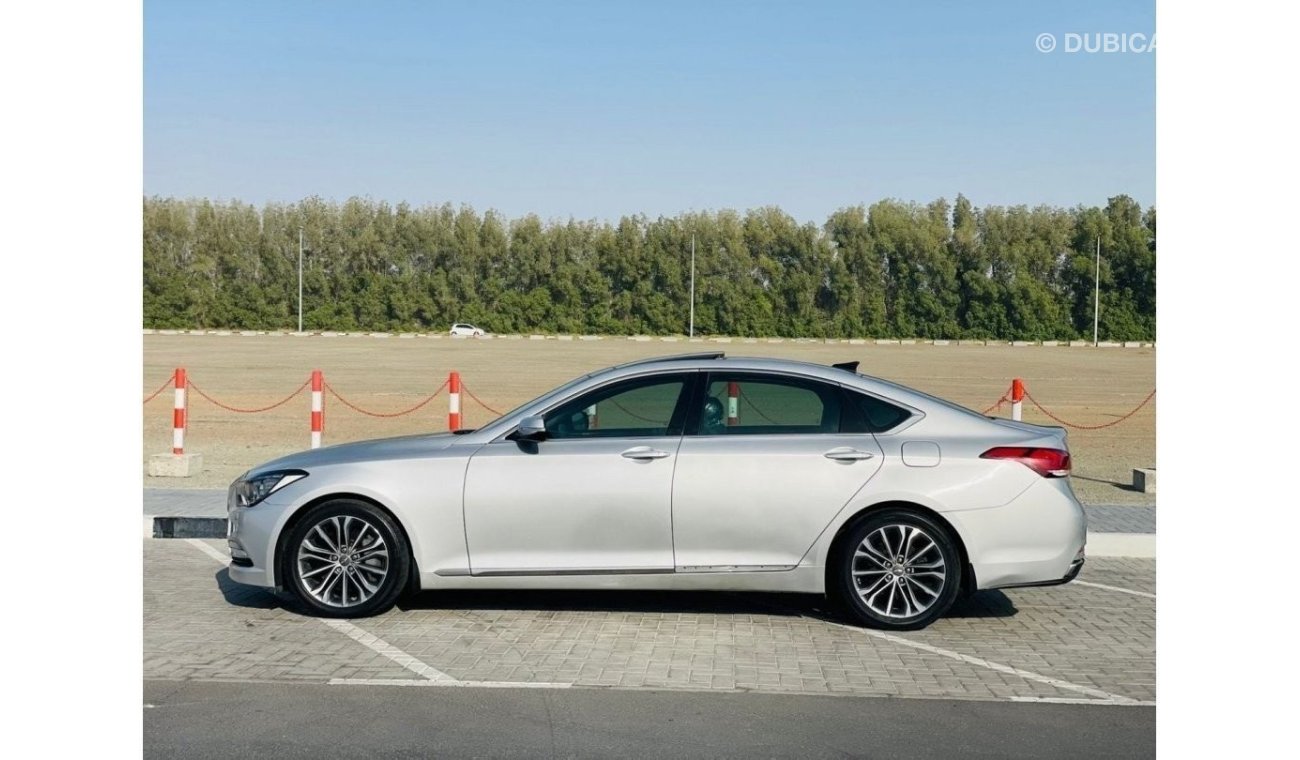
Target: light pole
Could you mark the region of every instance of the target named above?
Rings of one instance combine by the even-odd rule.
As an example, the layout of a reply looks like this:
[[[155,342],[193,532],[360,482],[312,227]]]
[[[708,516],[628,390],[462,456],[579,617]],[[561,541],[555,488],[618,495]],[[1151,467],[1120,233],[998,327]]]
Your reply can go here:
[[[1094,347],[1098,347],[1099,302],[1100,240],[1098,235],[1096,243],[1096,258],[1094,282]]]
[[[303,229],[300,225],[299,231],[298,264],[298,332],[302,334],[303,328],[302,308],[303,300],[303,276],[302,272],[303,260]]]
[[[693,233],[691,241],[691,264],[690,287],[690,310],[689,337],[693,338],[694,307],[695,287],[695,237]]]

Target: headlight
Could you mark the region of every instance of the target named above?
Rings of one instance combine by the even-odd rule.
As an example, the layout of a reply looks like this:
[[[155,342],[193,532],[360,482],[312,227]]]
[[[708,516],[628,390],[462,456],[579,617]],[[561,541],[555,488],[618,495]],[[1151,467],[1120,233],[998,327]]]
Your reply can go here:
[[[242,507],[251,507],[257,504],[279,489],[291,483],[306,477],[307,473],[300,470],[283,470],[270,472],[249,478],[242,478],[235,483],[233,487],[235,492],[236,505]]]

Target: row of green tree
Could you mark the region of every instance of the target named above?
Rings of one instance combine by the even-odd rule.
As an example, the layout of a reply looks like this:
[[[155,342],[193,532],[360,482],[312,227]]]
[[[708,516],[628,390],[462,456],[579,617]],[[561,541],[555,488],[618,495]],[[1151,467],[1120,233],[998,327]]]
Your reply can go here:
[[[671,217],[625,216],[615,224],[590,221],[545,222],[533,215],[513,220],[452,205],[414,207],[354,198],[339,205],[314,198],[295,204],[252,205],[171,198],[145,198],[143,216],[144,325],[153,328],[221,327],[251,329],[294,328],[297,320],[299,233],[305,244],[302,287],[305,330],[446,330],[452,322],[469,321],[493,332],[547,332],[621,334],[680,334],[689,326],[691,240],[696,250],[695,327],[697,333],[748,336],[1063,339],[1092,336],[1096,248],[1100,239],[1100,333],[1103,340],[1154,339],[1156,213],[1124,195],[1111,198],[1105,207],[975,207],[960,194],[953,205],[941,199],[925,205],[890,200],[835,211],[824,224],[800,223],[778,208],[692,213]]]

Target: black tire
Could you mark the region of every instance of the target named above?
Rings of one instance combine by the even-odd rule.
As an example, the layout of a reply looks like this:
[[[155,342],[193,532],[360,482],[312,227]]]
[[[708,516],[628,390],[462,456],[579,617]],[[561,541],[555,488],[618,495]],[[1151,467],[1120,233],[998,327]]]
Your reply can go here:
[[[308,613],[318,617],[355,618],[371,616],[387,611],[409,587],[411,565],[409,548],[402,532],[386,512],[365,501],[342,498],[320,504],[297,521],[284,544],[280,565],[284,586]],[[337,582],[332,586],[325,587],[331,577]],[[304,541],[309,542],[309,548],[303,551]]]
[[[831,562],[830,578],[837,601],[855,621],[867,627],[885,630],[916,630],[926,627],[947,612],[955,601],[962,586],[961,555],[947,527],[922,513],[901,508],[891,508],[870,514],[850,527]],[[899,568],[896,556],[886,557],[884,549],[892,546],[894,556],[909,534],[912,538],[907,547],[916,554]],[[858,551],[869,536],[874,554]],[[921,551],[930,541],[934,546]],[[933,574],[942,571],[942,580]],[[928,539],[927,543],[919,543],[920,538]],[[941,568],[932,567],[941,560]],[[859,589],[865,589],[866,599]]]

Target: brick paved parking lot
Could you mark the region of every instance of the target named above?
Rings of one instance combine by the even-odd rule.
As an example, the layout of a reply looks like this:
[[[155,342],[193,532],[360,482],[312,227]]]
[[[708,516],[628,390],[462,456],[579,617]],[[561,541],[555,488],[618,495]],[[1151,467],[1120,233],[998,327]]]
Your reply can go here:
[[[608,592],[425,592],[380,617],[354,621],[325,621],[302,616],[272,594],[230,582],[224,570],[224,540],[144,540],[144,675],[146,679],[277,681],[349,684],[368,682],[463,686],[516,684],[1005,700],[1149,703],[1155,700],[1155,560],[1091,558],[1077,582],[1066,586],[979,593],[926,631],[894,635],[847,626],[817,597],[767,594]]]

